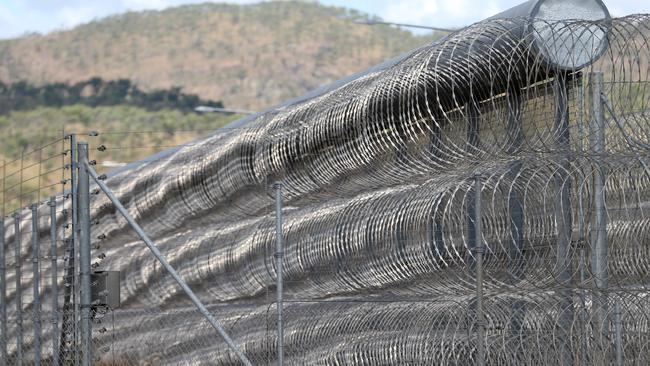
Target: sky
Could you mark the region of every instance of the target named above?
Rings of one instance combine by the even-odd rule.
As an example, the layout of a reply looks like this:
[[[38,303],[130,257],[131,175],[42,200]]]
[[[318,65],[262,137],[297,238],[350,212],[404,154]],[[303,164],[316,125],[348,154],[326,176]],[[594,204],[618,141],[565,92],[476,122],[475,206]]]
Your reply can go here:
[[[0,39],[12,38],[30,32],[46,33],[55,30],[67,29],[99,18],[132,10],[159,9],[185,4],[205,2],[205,0],[0,0]],[[319,0],[322,4],[348,7],[379,16],[386,21],[442,27],[459,27],[473,23],[523,2],[525,0]],[[604,0],[613,15],[618,16],[634,13],[650,13],[650,0]],[[261,0],[232,0],[230,1],[213,1],[244,4],[257,2]]]

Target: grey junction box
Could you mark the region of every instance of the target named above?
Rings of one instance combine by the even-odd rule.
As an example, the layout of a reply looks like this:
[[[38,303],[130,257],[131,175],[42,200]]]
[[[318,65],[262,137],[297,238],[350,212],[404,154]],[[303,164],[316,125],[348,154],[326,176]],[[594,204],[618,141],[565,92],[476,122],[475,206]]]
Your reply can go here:
[[[120,307],[120,271],[97,271],[92,273],[91,274],[91,306],[106,306],[112,309]]]

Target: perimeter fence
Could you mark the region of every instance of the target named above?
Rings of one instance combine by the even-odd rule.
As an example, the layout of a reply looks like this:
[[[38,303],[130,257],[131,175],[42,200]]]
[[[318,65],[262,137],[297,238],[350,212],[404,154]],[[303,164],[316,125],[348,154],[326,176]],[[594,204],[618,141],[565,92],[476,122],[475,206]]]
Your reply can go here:
[[[143,131],[99,131],[83,138],[89,144],[76,145],[77,135],[67,135],[61,155],[63,181],[75,184],[47,204],[38,204],[4,219],[4,253],[18,253],[2,257],[3,283],[17,283],[2,290],[7,329],[2,329],[6,363],[99,364],[250,364],[361,365],[413,364],[458,365],[647,365],[650,361],[649,319],[650,229],[647,218],[650,178],[650,17],[640,15],[596,21],[501,19],[478,23],[326,92],[251,117],[200,140],[173,148],[112,171],[102,171],[102,155],[111,149],[157,149],[163,146],[112,146],[103,139],[109,134],[137,134]],[[101,284],[101,271],[119,271],[120,306],[105,300],[113,289],[88,290]],[[196,308],[165,263],[173,267],[206,309]],[[166,261],[151,255],[143,240],[158,249]],[[22,198],[3,189],[7,205]],[[218,324],[204,319],[208,311]],[[219,326],[230,345],[218,336]]]

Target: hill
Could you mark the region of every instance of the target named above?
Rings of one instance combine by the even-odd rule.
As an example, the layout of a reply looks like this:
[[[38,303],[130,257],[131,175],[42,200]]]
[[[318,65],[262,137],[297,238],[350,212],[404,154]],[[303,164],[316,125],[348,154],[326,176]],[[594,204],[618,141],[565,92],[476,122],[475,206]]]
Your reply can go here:
[[[370,16],[342,8],[328,7],[312,2],[266,2],[252,5],[204,4],[183,6],[160,11],[131,12],[102,19],[65,31],[60,31],[45,35],[30,35],[16,39],[0,41],[0,80],[6,83],[25,81],[40,84],[59,82],[74,83],[97,76],[108,80],[129,79],[144,89],[166,89],[177,86],[206,99],[221,100],[227,106],[254,109],[260,109],[298,95],[431,41],[435,36],[415,36],[409,32],[382,25],[368,26],[353,23]]]

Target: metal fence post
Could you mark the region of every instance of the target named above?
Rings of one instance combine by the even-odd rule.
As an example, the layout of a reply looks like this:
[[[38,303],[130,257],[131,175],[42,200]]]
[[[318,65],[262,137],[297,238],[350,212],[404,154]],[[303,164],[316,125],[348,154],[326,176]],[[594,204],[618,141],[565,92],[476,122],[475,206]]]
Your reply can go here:
[[[78,197],[77,201],[78,207],[79,232],[80,272],[80,298],[81,320],[81,340],[82,366],[90,366],[92,361],[90,305],[91,307],[90,266],[90,208],[89,175],[85,164],[79,164],[78,185]],[[78,146],[79,161],[88,161],[88,143],[79,141]]]
[[[65,362],[71,362],[75,365],[78,365],[78,354],[77,350],[78,340],[78,323],[77,318],[78,312],[77,291],[76,258],[77,252],[75,248],[78,242],[77,235],[77,173],[78,165],[76,135],[71,134],[66,137],[70,139],[70,162],[71,204],[70,208],[71,212],[71,232],[70,237],[66,240],[68,257],[64,272],[64,299],[62,311],[62,322],[61,331],[59,339],[59,354],[63,357]],[[69,354],[72,348],[73,354]]]
[[[466,154],[471,155],[478,153],[480,142],[480,125],[481,111],[480,111],[477,103],[473,100],[472,100],[466,104],[465,109],[467,124],[467,130],[465,152]],[[472,195],[477,193],[470,191],[468,196],[467,215],[468,219],[467,223],[468,225],[467,230],[469,251],[475,250],[477,246],[475,222],[477,221],[475,217],[475,199],[472,199]],[[468,255],[468,264],[470,269],[475,269],[475,259],[470,255]]]
[[[622,328],[622,316],[621,309],[620,300],[617,300],[615,306],[615,334],[616,362],[616,366],[623,366],[624,362],[623,352],[622,333],[623,329]]]
[[[274,256],[276,261],[276,278],[277,300],[277,362],[278,366],[283,366],[283,334],[284,336],[283,327],[282,311],[283,309],[283,258],[284,254],[283,235],[282,199],[282,185],[279,181],[274,184],[275,191],[276,211],[276,252]]]
[[[52,355],[53,353],[52,364],[55,366],[59,365],[59,344],[58,339],[59,335],[58,320],[58,287],[57,246],[56,208],[56,199],[53,195],[49,200],[48,204],[50,212],[50,228],[51,250],[51,280],[52,312]]]
[[[570,287],[571,275],[570,247],[572,234],[572,213],[570,197],[571,193],[570,168],[570,158],[569,154],[570,146],[569,114],[567,80],[566,75],[559,73],[555,78],[554,84],[555,100],[555,143],[558,156],[556,170],[554,174],[555,188],[555,216],[557,235],[555,271],[559,284],[560,299],[558,304],[559,308],[559,316],[558,323],[560,334],[560,365],[573,365],[573,357],[570,331],[573,321],[573,302],[572,291]]]
[[[477,104],[473,99],[466,104],[464,109],[466,116],[466,124],[467,128],[466,133],[466,140],[465,153],[468,155],[472,155],[478,152],[480,141],[480,111]],[[474,216],[475,210],[474,205],[475,201],[472,197],[473,192],[470,191],[468,195],[468,201],[466,214],[468,218],[467,224],[468,248],[470,252],[476,248],[475,231],[475,220]],[[475,270],[475,260],[471,255],[467,255],[468,261],[468,266],[471,270]]]
[[[595,165],[593,180],[594,186],[593,190],[594,220],[590,235],[592,272],[594,276],[597,290],[596,298],[594,302],[594,318],[598,327],[602,327],[601,331],[597,338],[599,345],[604,346],[609,334],[609,325],[607,305],[608,272],[607,267],[608,257],[607,222],[604,183],[604,173],[603,168],[599,163],[599,155],[604,153],[604,114],[602,98],[603,72],[591,72],[590,76],[591,108],[589,129],[590,143],[590,149],[595,158]]]
[[[7,332],[6,289],[6,269],[5,246],[5,226],[4,218],[0,217],[0,356],[2,361],[1,365],[8,365],[9,363],[7,355]]]
[[[74,363],[75,366],[79,365],[80,361],[80,302],[80,298],[79,293],[80,289],[79,278],[79,261],[78,259],[80,242],[79,237],[79,225],[78,184],[79,162],[79,154],[76,134],[70,134],[71,158],[71,178],[72,220],[71,222],[72,226],[69,259],[70,257],[70,279],[72,283],[71,289],[72,303],[72,319],[73,330],[72,339]]]
[[[587,340],[589,336],[589,331],[587,326],[588,318],[588,314],[586,298],[584,287],[581,287],[580,292],[581,309],[580,316],[581,337],[580,352],[580,365],[585,366],[589,365],[589,356]],[[586,279],[586,260],[584,244],[584,238],[580,243],[579,272],[581,286],[584,286]]]
[[[588,315],[586,297],[584,286],[586,278],[585,235],[585,215],[583,201],[584,190],[582,184],[578,186],[577,198],[578,217],[578,234],[579,262],[579,268],[580,288],[579,292],[581,305],[580,314],[580,365],[585,366],[589,364],[588,359],[589,355],[588,350],[587,340],[589,336],[587,328]],[[581,72],[577,80],[576,101],[576,111],[578,139],[578,150],[581,155],[585,155],[585,150],[584,141],[585,137],[584,122],[584,104],[585,99],[584,90],[583,75]]]
[[[520,160],[515,160],[512,163],[508,173],[512,180],[513,185],[508,193],[508,208],[510,223],[509,261],[508,265],[511,278],[515,283],[524,278],[523,277],[522,259],[523,255],[523,206],[519,192],[514,187],[515,180],[521,169],[522,164]],[[508,138],[507,153],[514,154],[520,149],[524,139],[521,119],[522,97],[518,89],[507,94],[508,110],[507,126]]]
[[[485,325],[483,309],[483,254],[485,249],[483,245],[482,229],[481,184],[481,179],[480,175],[475,175],[474,200],[475,198],[474,207],[474,223],[476,243],[476,270],[477,292],[477,300],[476,304],[477,310],[477,366],[485,366],[485,347],[484,343],[485,335]]]
[[[480,120],[481,116],[479,107],[478,102],[472,99],[466,104],[465,109],[467,123],[466,146],[466,152],[470,154],[476,154],[479,152],[480,140]]]
[[[508,268],[511,284],[516,285],[525,278],[523,253],[524,237],[523,205],[521,196],[515,184],[522,167],[522,161],[516,158],[510,165],[508,175],[512,181],[508,196],[508,208],[510,231],[508,250]],[[522,96],[519,87],[515,86],[507,92],[507,104],[508,108],[507,119],[507,133],[508,139],[507,152],[514,156],[520,150],[524,140],[521,117],[522,111]],[[510,328],[513,337],[519,337],[524,319],[524,302],[520,300],[513,300],[511,305]]]
[[[33,288],[33,302],[32,306],[33,318],[33,324],[34,338],[33,342],[34,360],[34,365],[39,366],[41,357],[41,314],[40,291],[40,272],[39,268],[40,262],[38,212],[38,204],[31,204],[32,224],[32,272],[33,276],[32,280]]]
[[[475,175],[475,185],[473,193],[470,192],[467,209],[467,215],[468,250],[474,252],[474,256],[468,255],[468,266],[470,270],[474,269],[477,285],[477,297],[475,305],[477,329],[477,365],[482,366],[485,364],[484,329],[483,310],[482,265],[483,254],[481,226],[481,189],[480,191],[481,181],[479,174]],[[466,143],[465,150],[467,154],[474,155],[479,153],[480,139],[480,125],[481,113],[478,103],[472,99],[465,106],[467,125]]]
[[[16,322],[16,366],[22,366],[23,356],[22,358],[23,336],[22,301],[21,261],[21,255],[20,251],[21,245],[20,216],[19,212],[13,213],[15,233],[14,232],[15,250],[15,282]]]

